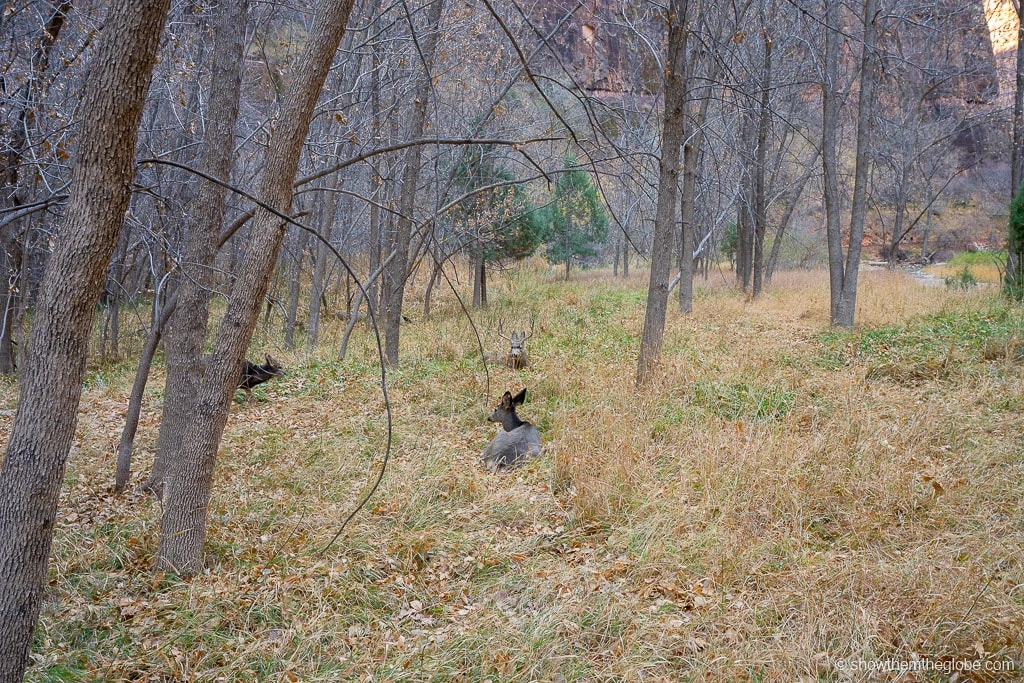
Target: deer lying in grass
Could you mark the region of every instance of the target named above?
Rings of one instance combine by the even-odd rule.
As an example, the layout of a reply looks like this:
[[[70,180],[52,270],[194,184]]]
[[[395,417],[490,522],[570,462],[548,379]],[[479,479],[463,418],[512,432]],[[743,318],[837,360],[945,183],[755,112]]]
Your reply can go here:
[[[282,376],[285,374],[282,366],[266,353],[264,365],[257,365],[247,360],[244,361],[241,375],[238,384],[238,388],[246,392],[246,398],[251,397],[252,389],[256,386],[265,382],[274,377]]]
[[[524,330],[519,333],[513,332],[509,338],[503,334],[504,321],[499,321],[498,336],[508,341],[510,345],[509,349],[504,355],[494,352],[490,352],[484,355],[487,361],[493,363],[501,362],[507,367],[517,370],[530,366],[530,359],[524,343],[534,333],[531,322],[531,332],[528,336]]]
[[[481,456],[485,467],[491,473],[515,468],[541,452],[541,442],[538,430],[531,423],[521,420],[516,413],[516,406],[522,405],[525,400],[526,392],[525,388],[513,397],[507,390],[503,396],[500,403],[489,417],[488,421],[501,423],[503,428],[487,446]]]

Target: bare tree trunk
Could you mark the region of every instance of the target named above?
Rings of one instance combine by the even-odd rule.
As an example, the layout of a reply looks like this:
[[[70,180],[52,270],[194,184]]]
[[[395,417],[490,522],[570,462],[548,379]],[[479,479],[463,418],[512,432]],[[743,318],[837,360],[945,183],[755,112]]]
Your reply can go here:
[[[830,292],[830,318],[834,325],[838,318],[839,302],[843,284],[843,254],[841,238],[840,202],[837,148],[839,100],[839,49],[843,38],[840,32],[839,20],[840,0],[825,0],[825,19],[824,23],[825,39],[824,77],[822,85],[822,154],[825,216],[829,266]]]
[[[33,246],[30,233],[26,228],[24,232],[20,274],[18,278],[19,290],[17,300],[17,311],[15,315],[15,326],[17,330],[16,338],[22,342],[17,349],[15,368],[23,368],[27,361],[28,345],[25,341],[28,337],[28,331],[27,314],[29,302],[31,298],[30,281],[30,268],[32,261]]]
[[[479,275],[480,283],[481,307],[486,307],[488,302],[487,293],[486,259],[481,258],[480,263],[480,271]]]
[[[369,175],[370,181],[373,186],[371,190],[371,199],[374,203],[369,206],[369,233],[368,237],[369,259],[369,270],[373,273],[380,265],[382,246],[381,233],[380,208],[376,205],[379,198],[379,189],[378,178],[372,169]],[[379,283],[375,280],[367,285],[367,306],[375,315],[380,307]]]
[[[0,475],[0,681],[20,681],[28,662],[32,636],[40,610],[61,485],[75,427],[90,333],[108,264],[114,250],[131,194],[138,127],[162,28],[169,4],[168,0],[141,2],[125,0],[111,4],[83,89],[82,122],[66,214],[42,282],[32,331],[28,362],[21,379],[19,403]]]
[[[652,250],[647,303],[636,377],[637,384],[642,384],[659,358],[663,340],[669,291],[669,280],[673,250],[674,221],[677,209],[680,151],[683,139],[683,128],[686,99],[686,64],[688,0],[671,0],[667,18],[669,29],[667,55],[665,65],[664,108],[662,146],[659,167],[659,184]]]
[[[907,186],[909,181],[908,174],[908,167],[904,164],[901,170],[901,176],[897,190],[894,224],[888,251],[888,267],[891,269],[895,267],[899,259],[900,244],[902,243],[907,208],[909,200]]]
[[[305,249],[308,238],[307,232],[296,232],[295,238],[296,244],[296,253],[293,262],[293,274],[288,283],[288,303],[284,333],[284,343],[286,348],[290,350],[294,349],[295,328],[297,323],[298,307],[301,290],[301,283],[303,266],[305,259]]]
[[[694,249],[694,227],[693,223],[694,213],[696,158],[698,153],[693,141],[683,144],[683,177],[681,201],[680,255],[679,260],[679,288],[678,301],[680,313],[687,314],[692,313],[693,299]]]
[[[116,250],[108,272],[105,296],[106,300],[110,332],[109,338],[110,344],[110,355],[115,362],[119,359],[120,303],[124,286],[125,272],[124,263],[127,255],[130,238],[130,228],[126,225],[121,232]]]
[[[762,291],[764,270],[764,242],[767,220],[766,176],[767,172],[766,163],[768,138],[772,113],[770,109],[770,92],[772,65],[772,38],[765,27],[764,52],[757,138],[754,189],[754,234],[752,272],[752,297],[758,297]]]
[[[3,263],[0,267],[0,299],[4,308],[0,316],[0,375],[14,375],[16,370],[14,339],[14,331],[18,306],[18,285],[26,286],[19,278],[22,268],[23,249],[20,242],[21,236],[16,234],[3,245],[2,259]]]
[[[204,370],[202,359],[214,279],[212,270],[218,250],[226,200],[226,189],[218,184],[201,179],[193,203],[191,218],[185,228],[180,280],[175,296],[176,304],[169,312],[166,334],[167,377],[157,448],[152,470],[143,487],[159,494],[172,460],[179,452],[182,435],[190,418],[188,408],[194,401]],[[248,0],[222,0],[216,19],[207,123],[199,165],[201,171],[215,178],[228,180],[231,168],[243,64],[243,48],[248,12]],[[122,464],[122,456],[130,462],[134,425],[128,443],[122,438],[115,489],[122,490],[127,484],[131,464]],[[135,376],[144,391],[148,365],[143,377]],[[155,321],[152,334],[160,335],[160,325]]]
[[[1017,42],[1014,105],[1012,123],[1011,178],[1010,198],[1013,198],[1024,181],[1024,8],[1018,1],[1016,5],[1019,23]]]
[[[312,352],[318,340],[321,309],[327,286],[327,274],[328,260],[331,255],[326,246],[317,241],[315,262],[313,269],[310,300],[309,318],[307,332],[307,351]],[[326,241],[330,241],[337,204],[337,193],[329,192],[323,203],[320,219],[319,231]]]
[[[153,359],[161,341],[168,322],[176,307],[178,298],[176,290],[168,299],[161,309],[154,308],[152,326],[139,360],[128,404],[127,413],[117,455],[115,494],[123,491],[130,477],[132,448],[141,412],[142,403]],[[236,220],[234,224],[220,234],[217,243],[217,250],[221,249],[238,229],[252,216],[247,214]],[[162,474],[154,478],[152,474],[141,487],[150,490],[155,482],[161,479]],[[154,471],[161,473],[166,470],[166,463],[154,464]],[[131,291],[138,291],[142,286],[133,286]]]
[[[362,302],[364,288],[367,293],[371,292],[371,287],[381,275],[383,271],[390,263],[394,259],[395,252],[392,252],[377,268],[368,278],[362,289],[357,290],[350,312],[347,326],[343,335],[339,350],[338,359],[343,361],[346,355],[349,339],[357,321],[359,308]],[[369,322],[371,316],[367,316]]]
[[[864,43],[861,64],[861,79],[858,106],[856,158],[855,164],[854,183],[849,233],[849,244],[840,294],[833,324],[849,329],[853,327],[855,315],[859,267],[867,208],[867,192],[874,88],[876,80],[875,69],[877,58],[876,49],[878,32],[876,24],[879,0],[865,0],[863,21]]]
[[[32,70],[22,97],[24,105],[17,114],[10,141],[0,159],[0,207],[20,205],[19,171],[29,144],[28,135],[34,124],[43,78],[48,70],[50,52],[58,37],[72,6],[68,0],[60,0],[51,4],[52,10],[47,22],[40,29],[35,51],[31,60]],[[27,296],[27,282],[19,277],[23,263],[27,258],[23,243],[26,232],[23,226],[27,218],[15,221],[0,230],[0,247],[3,251],[4,268],[0,272],[0,298],[3,302],[3,310],[0,316],[0,374],[13,375],[16,368],[14,342],[15,321],[21,321],[19,314],[19,299]]]
[[[369,213],[369,271],[374,273],[380,265],[382,245],[380,198],[384,180],[377,170],[377,164],[372,164],[367,175],[369,190],[367,194],[370,198]],[[381,70],[380,47],[375,47],[372,54],[372,65],[370,93],[371,109],[371,129],[374,140],[379,139],[381,128],[381,109],[380,105],[381,85]],[[379,285],[375,279],[367,283],[367,308],[373,314],[366,317],[368,321],[375,316],[380,307]],[[379,18],[374,24],[374,31],[378,30]],[[378,163],[386,163],[385,159]],[[344,350],[340,355],[344,358]]]
[[[193,574],[201,569],[208,506],[217,451],[244,356],[259,316],[259,307],[266,294],[285,231],[285,221],[261,206],[255,213],[250,245],[239,267],[237,279],[193,403],[188,408],[189,421],[182,435],[180,451],[173,464],[162,493],[164,502],[157,567],[182,574]],[[267,152],[258,197],[275,210],[286,214],[291,206],[293,184],[302,147],[309,129],[312,113],[347,24],[354,0],[319,0],[305,49],[296,63],[285,89],[283,105]]]
[[[397,251],[396,256],[385,273],[383,284],[387,296],[385,330],[385,355],[388,366],[396,367],[399,360],[399,342],[405,286],[408,272],[413,210],[415,206],[415,197],[419,179],[422,150],[421,145],[414,145],[407,150],[399,200],[399,213],[393,241],[389,245],[388,251]],[[428,11],[427,24],[427,33],[423,41],[423,71],[418,78],[408,139],[417,139],[422,137],[426,121],[427,110],[432,83],[432,71],[438,36],[439,26],[444,0],[432,0]]]
[[[748,156],[755,148],[755,129],[753,125],[753,118],[744,110],[741,131],[741,149],[744,156],[740,182],[741,186],[740,200],[737,207],[737,243],[736,256],[737,278],[744,292],[748,292],[751,286],[753,259],[754,221],[752,216],[754,203],[754,174],[750,171],[757,165]]]
[[[429,318],[431,310],[431,303],[432,293],[435,286],[439,279],[442,264],[440,260],[440,256],[432,247],[427,251],[431,256],[431,275],[424,293],[423,312],[423,319],[425,320]]]
[[[804,172],[798,182],[792,198],[787,204],[776,230],[770,254],[765,270],[765,286],[770,285],[772,277],[776,268],[784,234],[786,230],[805,187],[810,178],[814,174],[818,153],[816,149],[813,159],[806,163]]]
[[[472,279],[473,283],[472,306],[475,310],[483,306],[483,292],[481,274],[483,271],[483,261],[484,261],[482,240],[476,239],[477,246],[472,255]]]
[[[570,248],[570,237],[572,230],[572,220],[571,216],[567,214],[566,216],[565,243],[565,274],[564,278],[567,283],[570,278],[571,255]]]
[[[703,131],[711,98],[710,93],[701,100],[696,115],[687,127],[684,139],[689,140],[683,146],[683,176],[681,206],[682,238],[682,254],[689,254],[690,258],[681,261],[680,274],[679,307],[681,313],[688,314],[692,312],[693,298],[693,284],[695,264],[693,256],[695,245],[695,227],[694,222],[695,210],[697,165],[703,145],[704,137]],[[717,76],[718,71],[715,67],[709,80],[713,81]]]
[[[162,338],[163,330],[176,304],[176,295],[166,306],[158,319],[154,318],[150,332],[140,357],[129,398],[127,412],[118,450],[116,465],[115,493],[123,492],[130,478],[132,449],[139,421],[144,394],[154,356]]]

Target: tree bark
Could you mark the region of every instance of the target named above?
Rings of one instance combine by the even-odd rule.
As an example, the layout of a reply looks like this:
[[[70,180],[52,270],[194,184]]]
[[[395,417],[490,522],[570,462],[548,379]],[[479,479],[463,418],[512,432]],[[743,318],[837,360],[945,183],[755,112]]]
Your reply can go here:
[[[764,239],[767,225],[767,215],[766,182],[767,170],[766,163],[768,138],[772,114],[770,108],[770,92],[772,65],[772,39],[766,26],[764,38],[764,51],[760,103],[759,103],[754,186],[754,230],[752,270],[752,297],[758,297],[762,291],[764,271]]]
[[[908,195],[909,171],[908,165],[904,164],[901,168],[900,178],[898,182],[893,231],[890,240],[888,258],[888,267],[891,269],[895,267],[898,261],[899,249],[903,236],[905,221],[909,199]]]
[[[29,142],[28,136],[33,127],[42,88],[41,84],[49,66],[50,53],[65,23],[72,6],[68,0],[60,0],[52,4],[52,12],[40,31],[31,63],[32,69],[22,98],[25,104],[17,114],[9,145],[0,158],[0,207],[17,206],[22,202],[22,192],[19,186],[19,169],[24,161]],[[25,231],[23,227],[24,219],[11,222],[0,231],[0,247],[3,251],[3,268],[0,272],[8,277],[0,277],[0,298],[3,302],[3,311],[0,317],[0,374],[12,375],[16,372],[14,333],[20,309],[19,300],[27,295],[27,283],[19,278],[26,255],[23,243]]]
[[[150,369],[158,347],[163,337],[163,331],[176,303],[176,297],[172,297],[158,318],[154,317],[149,335],[141,354],[129,399],[125,422],[120,441],[117,455],[114,493],[122,493],[130,480],[132,448],[140,417],[143,397],[148,380]]]
[[[107,308],[107,315],[109,326],[109,350],[110,356],[115,362],[119,359],[120,304],[126,276],[125,267],[131,235],[130,227],[126,225],[122,229],[116,250],[108,271],[106,289],[104,297]],[[106,361],[107,357],[104,352],[103,356]]]
[[[19,285],[23,288],[26,284],[19,279],[24,253],[21,242],[21,235],[19,231],[13,233],[10,239],[3,238],[0,271],[0,299],[4,308],[0,316],[0,374],[10,376],[16,373],[16,353],[14,345],[14,330],[16,326],[16,315],[18,308],[18,295]]]
[[[841,228],[837,146],[839,98],[839,48],[843,38],[840,32],[839,19],[840,0],[825,0],[825,52],[822,91],[822,153],[825,217],[829,267],[830,293],[830,318],[834,325],[838,317],[839,301],[843,283],[843,254],[841,238]]]
[[[397,366],[399,359],[399,344],[405,286],[408,272],[413,210],[419,178],[422,149],[421,145],[414,145],[407,150],[399,200],[399,211],[395,233],[387,251],[396,251],[396,256],[384,273],[383,286],[387,295],[385,329],[385,355],[387,364],[392,367]],[[438,37],[439,23],[445,0],[432,0],[428,11],[427,32],[422,45],[423,69],[416,86],[409,136],[413,140],[421,138],[425,127],[429,97],[432,86],[432,71]]]
[[[297,322],[298,308],[301,291],[300,287],[305,259],[306,245],[308,241],[308,233],[302,231],[295,234],[295,247],[296,251],[293,261],[293,273],[288,283],[288,302],[284,332],[284,343],[286,348],[290,350],[294,349],[295,330]]]
[[[369,187],[367,193],[370,199],[369,212],[369,233],[368,237],[369,259],[369,272],[375,272],[380,265],[382,248],[381,215],[380,202],[384,180],[378,171],[378,164],[386,163],[386,157],[377,164],[371,164],[367,177]],[[370,77],[371,128],[373,140],[379,140],[381,132],[381,106],[380,102],[381,88],[381,47],[375,45],[372,55],[372,69]],[[367,294],[368,322],[375,317],[380,308],[380,288],[376,280],[367,281]],[[379,31],[380,18],[374,21],[374,32]],[[344,358],[344,350],[340,355]]]
[[[377,268],[375,271],[368,276],[367,282],[363,284],[363,288],[357,290],[351,309],[348,322],[339,347],[338,360],[344,360],[347,353],[347,347],[352,332],[358,319],[358,312],[362,302],[364,289],[368,293],[381,275],[383,271],[390,263],[394,257],[395,252],[391,252]],[[369,320],[371,316],[367,315],[368,325],[373,323]],[[370,308],[368,301],[368,309]]]
[[[1010,198],[1013,198],[1024,180],[1024,7],[1021,3],[1016,2],[1019,24],[1017,40],[1014,104],[1012,123],[1011,176]]]
[[[879,0],[865,0],[863,22],[864,44],[861,65],[861,79],[858,103],[857,138],[853,193],[849,233],[849,241],[841,289],[832,323],[849,330],[854,324],[859,267],[867,208],[867,190],[870,159],[870,144],[874,90],[876,80],[875,67],[877,60],[876,48],[878,32],[876,24]]]
[[[244,356],[259,315],[285,231],[285,221],[262,207],[255,212],[251,243],[240,264],[237,277],[194,400],[188,407],[189,422],[182,435],[180,452],[173,462],[163,493],[164,503],[157,562],[159,568],[188,576],[201,570],[214,463]],[[286,215],[291,206],[293,185],[301,152],[316,103],[347,24],[354,0],[319,0],[313,25],[303,52],[292,70],[292,78],[286,84],[281,112],[267,152],[258,195],[269,206]]]
[[[819,152],[816,150],[813,158],[806,163],[804,172],[797,184],[793,196],[787,205],[776,229],[771,251],[765,269],[765,286],[770,285],[772,277],[777,266],[778,259],[781,249],[782,239],[805,187],[815,170],[816,163]]]
[[[570,241],[570,237],[572,233],[572,218],[568,211],[566,217],[565,242],[565,274],[564,279],[567,283],[570,278],[571,252]]]
[[[477,238],[476,241],[477,247],[475,252],[472,256],[472,280],[473,284],[472,305],[472,309],[478,309],[482,307],[483,303],[483,291],[481,274],[484,267],[483,245],[481,239]]]
[[[679,307],[681,313],[688,314],[692,312],[693,300],[693,284],[695,265],[693,255],[695,247],[695,225],[696,173],[704,139],[704,127],[711,98],[710,93],[701,100],[696,114],[686,128],[683,156],[683,174],[681,208],[681,216],[682,254],[689,254],[690,258],[681,260],[680,273]],[[718,69],[713,66],[709,82],[717,79]]]
[[[687,20],[688,0],[672,0],[667,18],[669,28],[667,54],[665,65],[664,107],[662,145],[659,167],[659,186],[652,247],[648,294],[636,379],[638,385],[643,383],[659,358],[663,340],[669,291],[669,280],[673,250],[672,245],[675,229],[674,222],[677,209],[680,151],[683,139],[683,127],[686,99],[686,76]]]
[[[694,246],[694,224],[695,176],[698,151],[695,147],[694,137],[698,134],[691,130],[686,137],[691,141],[683,144],[683,176],[680,212],[681,220],[679,262],[679,289],[678,302],[680,314],[691,314],[693,302]]]
[[[750,158],[756,156],[756,130],[753,117],[746,111],[742,111],[743,122],[741,126],[741,148],[745,157],[740,179],[741,189],[740,200],[737,207],[737,251],[736,255],[737,277],[742,289],[746,294],[750,290],[752,278],[754,233],[755,174],[756,162]]]
[[[108,264],[115,248],[132,189],[135,145],[141,114],[169,1],[122,0],[111,5],[83,88],[82,119],[69,200],[56,243],[41,284],[27,362],[21,382],[19,404],[0,475],[0,681],[20,681],[28,662],[32,635],[40,611],[60,489],[75,428],[89,337]]]
[[[428,253],[431,258],[431,274],[424,293],[423,306],[423,319],[426,320],[430,317],[431,309],[432,292],[439,279],[442,266],[441,257],[435,248],[428,248]]]
[[[322,304],[327,288],[328,259],[331,255],[329,249],[318,241],[316,245],[316,254],[313,269],[306,348],[308,352],[312,352],[318,341],[321,310]],[[326,241],[330,241],[337,205],[337,192],[328,192],[322,206],[319,224],[319,231]],[[340,187],[340,176],[336,176],[335,187]]]
[[[194,401],[198,385],[203,375],[203,346],[206,338],[210,303],[214,283],[213,268],[219,246],[227,193],[223,186],[201,179],[192,203],[193,210],[184,231],[183,255],[175,305],[167,322],[165,393],[156,454],[152,470],[142,487],[159,493],[171,461],[179,452],[181,436],[189,420],[187,409]],[[243,49],[248,11],[248,0],[221,0],[215,21],[214,46],[206,125],[199,167],[206,175],[226,181],[230,178],[243,66]],[[119,460],[119,472],[115,490],[123,490],[131,467],[122,467]],[[131,442],[127,446],[127,457],[131,458]],[[155,321],[154,332],[159,335],[159,323]]]

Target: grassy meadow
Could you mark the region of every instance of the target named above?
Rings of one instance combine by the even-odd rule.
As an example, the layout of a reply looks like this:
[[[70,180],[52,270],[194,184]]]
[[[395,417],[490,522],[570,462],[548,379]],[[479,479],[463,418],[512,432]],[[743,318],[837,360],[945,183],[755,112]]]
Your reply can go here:
[[[49,588],[27,680],[273,681],[402,680],[580,681],[896,680],[898,675],[846,671],[843,661],[900,660],[1022,662],[1024,616],[1024,312],[997,299],[995,287],[960,290],[925,285],[899,273],[863,272],[855,332],[830,330],[825,272],[779,273],[763,298],[749,302],[720,275],[698,285],[693,316],[669,315],[661,366],[646,387],[634,388],[634,373],[646,291],[646,271],[624,280],[604,271],[574,272],[569,283],[541,268],[522,268],[491,279],[489,308],[475,316],[486,350],[503,350],[497,322],[533,329],[528,369],[491,368],[488,385],[474,335],[451,296],[440,292],[426,321],[412,303],[402,338],[404,362],[388,379],[393,411],[393,448],[381,488],[332,547],[322,550],[375,477],[387,433],[373,338],[360,325],[343,362],[335,360],[340,322],[325,330],[316,353],[284,352],[278,330],[259,330],[250,358],[268,351],[284,362],[290,375],[257,388],[252,401],[233,407],[217,465],[204,573],[188,581],[150,571],[159,527],[159,504],[142,493],[112,495],[114,461],[134,364],[90,365],[53,548]],[[519,416],[538,424],[545,455],[510,474],[490,475],[478,458],[496,426],[484,421],[502,391],[526,386],[529,394]],[[137,442],[133,482],[141,482],[153,457],[164,372],[158,365],[151,380]],[[16,387],[0,387],[0,427],[11,424]],[[1022,674],[974,672],[958,680],[1010,680]],[[903,674],[898,680],[950,680],[934,672]]]
[[[923,271],[926,275],[942,280],[949,281],[951,286],[959,286],[979,284],[1001,285],[1005,274],[1007,255],[1005,251],[987,251],[983,252],[961,252],[957,254],[948,262],[926,266]]]

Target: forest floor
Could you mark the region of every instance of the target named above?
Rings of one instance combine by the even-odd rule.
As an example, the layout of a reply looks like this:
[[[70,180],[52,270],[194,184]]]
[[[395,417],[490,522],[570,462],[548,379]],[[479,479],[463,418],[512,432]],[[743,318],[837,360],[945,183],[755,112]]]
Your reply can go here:
[[[487,350],[502,350],[497,321],[535,330],[527,345],[534,363],[525,370],[491,369],[489,388],[473,335],[456,305],[439,295],[432,317],[403,327],[403,363],[388,379],[393,412],[393,450],[381,487],[332,547],[323,548],[372,481],[381,459],[387,429],[372,338],[361,327],[344,362],[333,360],[338,330],[328,329],[316,354],[278,352],[276,333],[259,332],[251,356],[279,355],[290,375],[259,387],[250,401],[233,407],[217,465],[207,544],[207,571],[186,582],[150,569],[157,542],[160,505],[145,494],[112,495],[114,460],[134,368],[132,362],[90,366],[53,545],[49,587],[27,680],[514,681],[949,680],[951,671],[973,667],[958,680],[1008,680],[1022,677],[1024,613],[1024,312],[997,299],[994,289],[968,291],[926,286],[900,273],[863,272],[855,332],[828,327],[827,277],[823,272],[779,273],[765,296],[751,303],[723,280],[698,285],[693,317],[669,316],[661,366],[643,390],[633,385],[645,296],[645,273],[615,280],[605,271],[575,273],[567,284],[542,270],[523,269],[492,278],[490,307],[476,317]],[[484,421],[502,391],[526,386],[529,394],[519,414],[538,425],[546,447],[543,456],[509,475],[488,475],[478,457],[496,427]],[[137,440],[134,483],[144,479],[155,446],[163,377],[156,367]],[[0,428],[9,429],[17,388],[0,386]]]

